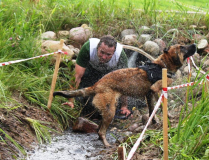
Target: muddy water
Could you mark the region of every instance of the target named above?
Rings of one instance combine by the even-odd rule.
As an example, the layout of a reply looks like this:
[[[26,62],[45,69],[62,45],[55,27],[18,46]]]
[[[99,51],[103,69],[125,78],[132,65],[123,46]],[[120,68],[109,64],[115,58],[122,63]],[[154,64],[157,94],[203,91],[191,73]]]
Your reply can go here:
[[[104,150],[104,146],[100,140],[98,140],[98,135],[95,133],[76,133],[71,131],[73,130],[67,130],[69,131],[65,131],[63,135],[61,136],[54,137],[51,143],[52,144],[43,144],[39,146],[36,146],[34,150],[27,153],[27,160],[95,160],[103,158],[99,155],[99,152],[101,152]],[[107,140],[112,144],[114,144],[116,140],[112,137],[110,133],[107,133]],[[95,153],[98,153],[97,156],[95,156]]]

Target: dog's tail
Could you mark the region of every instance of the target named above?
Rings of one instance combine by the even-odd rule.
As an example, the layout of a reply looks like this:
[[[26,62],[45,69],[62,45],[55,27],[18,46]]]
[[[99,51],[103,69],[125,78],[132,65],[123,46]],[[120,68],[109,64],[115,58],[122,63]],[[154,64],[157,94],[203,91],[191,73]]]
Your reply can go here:
[[[66,98],[70,98],[82,96],[83,97],[88,96],[96,94],[95,93],[94,89],[91,87],[87,87],[89,88],[77,89],[79,90],[65,91],[58,91],[53,93],[54,98],[56,96],[62,96]]]

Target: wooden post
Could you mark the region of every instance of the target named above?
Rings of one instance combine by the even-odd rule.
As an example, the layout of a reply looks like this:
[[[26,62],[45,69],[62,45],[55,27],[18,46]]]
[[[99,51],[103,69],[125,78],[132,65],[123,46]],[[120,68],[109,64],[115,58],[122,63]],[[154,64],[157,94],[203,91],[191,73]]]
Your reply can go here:
[[[61,53],[57,53],[55,68],[52,81],[51,86],[49,97],[47,106],[50,111],[51,107],[51,106],[53,98],[53,93],[54,91],[57,78],[58,72],[59,67],[61,58]],[[62,38],[60,41],[60,45],[59,50],[62,50],[64,42],[64,41]]]
[[[187,81],[190,82],[191,77],[192,73],[192,64],[189,60],[188,65],[190,65],[190,71],[188,71],[188,77]],[[188,96],[190,86],[187,86],[186,95],[185,100],[186,105],[187,104]]]
[[[126,151],[124,146],[120,146],[122,147],[118,147],[118,160],[125,160]]]
[[[205,85],[205,92],[209,92],[209,81],[208,78],[209,80],[209,75],[207,75]]]
[[[163,141],[164,155],[163,153],[164,160],[168,160],[168,118],[167,103],[167,95],[165,96],[163,96]],[[162,85],[163,89],[166,88],[167,90],[167,69],[164,68],[162,71]]]

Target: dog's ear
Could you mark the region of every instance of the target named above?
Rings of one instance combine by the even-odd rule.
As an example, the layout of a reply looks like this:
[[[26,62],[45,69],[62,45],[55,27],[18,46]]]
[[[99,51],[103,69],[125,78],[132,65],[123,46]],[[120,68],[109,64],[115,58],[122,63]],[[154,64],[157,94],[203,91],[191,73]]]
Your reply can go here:
[[[163,52],[167,54],[168,52],[168,48],[164,48]]]
[[[168,48],[164,48],[163,52],[167,54],[170,48],[169,46]]]

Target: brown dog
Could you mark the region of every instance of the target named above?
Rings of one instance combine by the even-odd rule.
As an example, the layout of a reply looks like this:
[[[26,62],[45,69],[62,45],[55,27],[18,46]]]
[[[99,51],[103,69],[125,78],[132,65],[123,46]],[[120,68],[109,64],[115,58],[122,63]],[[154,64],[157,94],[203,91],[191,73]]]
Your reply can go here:
[[[109,125],[113,119],[115,114],[116,108],[117,99],[122,95],[137,97],[137,98],[146,96],[147,100],[147,104],[149,109],[149,116],[152,112],[154,107],[154,96],[156,96],[156,93],[162,90],[162,68],[167,68],[168,73],[172,73],[173,74],[183,65],[183,61],[187,58],[193,55],[196,51],[196,45],[194,44],[186,46],[178,45],[179,44],[172,46],[156,59],[152,63],[148,69],[146,67],[132,68],[120,69],[112,72],[106,75],[97,82],[93,86],[73,91],[64,91],[54,92],[54,96],[58,95],[63,97],[70,98],[80,96],[94,96],[93,101],[94,106],[101,112],[102,118],[98,133],[101,140],[102,138],[104,146],[110,146],[106,139],[106,132]],[[168,85],[172,84],[172,79],[168,77]],[[159,69],[160,73],[155,74]],[[153,123],[155,123],[155,119],[153,119]],[[149,72],[153,70],[155,72]]]

